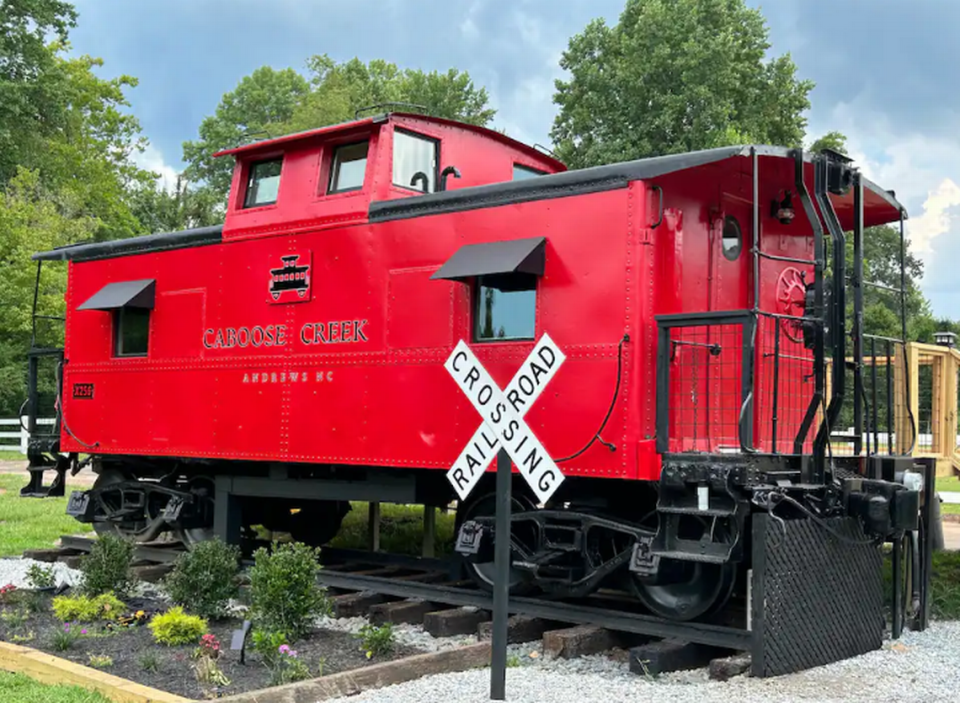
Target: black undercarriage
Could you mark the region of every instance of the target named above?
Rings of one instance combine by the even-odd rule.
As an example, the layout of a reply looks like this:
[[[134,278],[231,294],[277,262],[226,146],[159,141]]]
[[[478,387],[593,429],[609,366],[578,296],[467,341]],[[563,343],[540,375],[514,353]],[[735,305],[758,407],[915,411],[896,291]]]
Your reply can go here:
[[[906,487],[915,471],[911,458],[870,462],[866,479],[849,460],[847,470],[836,460],[831,481],[823,484],[802,483],[803,463],[787,457],[685,454],[664,456],[660,483],[572,478],[551,504],[539,508],[518,480],[513,498],[511,591],[516,594],[542,593],[556,598],[579,599],[606,587],[628,591],[654,615],[684,621],[708,618],[724,608],[749,566],[751,516],[765,512],[780,520],[813,519],[819,521],[851,515],[859,518],[866,534],[879,543],[917,527],[919,492]],[[268,466],[103,456],[90,460],[99,475],[92,489],[71,494],[67,512],[102,533],[114,532],[144,543],[169,533],[188,545],[216,536],[236,542],[256,524],[274,532],[288,532],[296,539],[319,547],[336,537],[352,500],[391,499],[390,489],[405,485],[409,502],[448,506],[451,495],[440,471],[409,471],[399,481],[389,470]],[[474,581],[487,590],[493,586],[494,494],[489,481],[458,507],[454,547]],[[226,532],[216,519],[218,485],[236,485],[240,480],[250,483],[241,510],[242,519]],[[74,457],[57,468],[84,466]]]

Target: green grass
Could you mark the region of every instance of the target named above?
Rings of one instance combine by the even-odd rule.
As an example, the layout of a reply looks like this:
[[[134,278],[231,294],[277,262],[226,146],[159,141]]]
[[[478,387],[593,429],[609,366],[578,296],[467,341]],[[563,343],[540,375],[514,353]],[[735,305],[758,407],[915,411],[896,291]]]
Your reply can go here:
[[[65,514],[67,498],[20,498],[19,491],[27,482],[27,473],[21,474],[0,474],[0,517],[0,557],[20,555],[24,549],[46,548],[53,547],[56,540],[62,535],[88,532],[90,528]]]
[[[954,476],[949,477],[937,477],[935,485],[937,492],[949,491],[954,492],[960,492],[960,478]],[[940,505],[941,514],[948,515],[946,514],[960,515],[960,504],[952,504],[944,503]]]
[[[931,615],[934,619],[951,620],[960,619],[960,552],[943,552],[934,552],[932,562],[931,587]]]
[[[25,464],[27,460],[26,456],[18,451],[4,450],[0,450],[0,461],[19,461]]]
[[[422,520],[423,512],[422,506],[413,506],[389,504],[381,504],[381,551],[417,556],[422,553],[423,530]],[[363,502],[354,502],[352,511],[345,517],[339,535],[330,543],[331,547],[354,549],[369,549],[368,504]],[[435,552],[438,557],[451,553],[453,549],[455,513],[448,514],[437,510]]]
[[[108,699],[97,693],[77,687],[61,685],[52,686],[38,683],[24,675],[0,672],[0,700],[4,703],[109,703]]]
[[[938,492],[943,491],[960,492],[960,477],[952,476],[948,477],[936,477],[935,487]]]

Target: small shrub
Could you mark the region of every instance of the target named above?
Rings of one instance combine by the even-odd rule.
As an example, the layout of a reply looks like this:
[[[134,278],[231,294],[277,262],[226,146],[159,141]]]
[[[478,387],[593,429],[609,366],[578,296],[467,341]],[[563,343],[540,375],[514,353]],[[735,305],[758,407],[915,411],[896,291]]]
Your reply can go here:
[[[68,622],[64,624],[62,629],[57,630],[54,634],[52,640],[52,646],[57,651],[63,652],[71,649],[79,638],[87,634],[87,630],[76,624]]]
[[[83,574],[82,590],[88,595],[94,596],[109,592],[113,592],[123,595],[129,592],[133,585],[128,573],[134,550],[134,544],[117,535],[103,534],[94,542],[89,553],[82,561],[80,567]]]
[[[101,655],[89,654],[89,664],[91,667],[100,669],[107,668],[113,665],[114,662],[111,656],[105,655]]]
[[[56,584],[55,577],[55,571],[52,566],[46,567],[36,564],[32,564],[27,571],[27,580],[31,587],[36,590],[53,588]]]
[[[34,591],[25,591],[20,594],[20,602],[27,610],[33,613],[39,613],[44,611],[44,598],[41,593]]]
[[[278,647],[278,655],[275,661],[275,666],[271,671],[271,685],[277,686],[302,680],[309,678],[311,674],[307,665],[300,659],[297,651],[285,644]]]
[[[178,558],[173,570],[164,582],[167,591],[174,602],[184,606],[191,612],[206,618],[216,618],[224,616],[229,600],[237,597],[239,589],[236,578],[239,570],[240,551],[238,547],[226,544],[217,539],[199,543]]]
[[[277,660],[279,656],[279,648],[287,644],[286,637],[282,632],[268,631],[260,629],[255,629],[252,635],[252,646],[254,651],[260,656],[261,660],[268,669],[273,670],[277,665]]]
[[[160,669],[160,658],[156,653],[148,651],[138,657],[138,664],[143,671],[154,673],[158,672]]]
[[[62,622],[75,621],[79,622],[116,621],[122,614],[125,606],[113,593],[105,593],[95,597],[83,596],[60,596],[53,599],[52,605],[55,616]]]
[[[387,623],[379,627],[374,626],[370,624],[364,625],[360,630],[357,636],[361,641],[361,649],[365,652],[368,659],[375,655],[387,653],[393,650],[395,639],[392,623]]]
[[[12,601],[17,593],[16,587],[11,584],[8,584],[0,587],[0,603],[8,603]]]
[[[165,613],[154,616],[148,625],[156,642],[170,646],[174,646],[197,643],[206,631],[207,623],[204,619],[197,616],[186,614],[181,606],[175,606]]]
[[[29,613],[23,606],[18,608],[5,610],[0,614],[0,618],[10,630],[16,631],[22,628],[29,619]]]
[[[251,607],[254,621],[264,630],[283,633],[293,642],[309,630],[315,618],[331,610],[324,589],[317,584],[318,561],[319,551],[300,543],[276,544],[272,553],[261,547],[254,554],[255,564],[250,570],[251,592]]]

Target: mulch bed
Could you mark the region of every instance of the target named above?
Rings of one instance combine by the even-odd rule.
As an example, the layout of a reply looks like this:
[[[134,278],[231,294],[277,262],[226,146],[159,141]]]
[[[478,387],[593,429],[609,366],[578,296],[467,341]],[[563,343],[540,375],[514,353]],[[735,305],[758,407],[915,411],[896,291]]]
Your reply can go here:
[[[193,699],[203,699],[204,691],[194,676],[192,655],[196,645],[170,647],[156,644],[149,629],[144,625],[116,629],[104,633],[102,623],[81,625],[89,634],[80,638],[65,652],[54,650],[52,636],[64,626],[51,614],[50,597],[44,596],[42,612],[31,614],[22,625],[11,623],[8,618],[0,617],[0,640],[21,644],[86,666],[90,666],[90,655],[105,655],[113,658],[113,664],[100,670],[151,687]],[[348,633],[317,629],[291,646],[311,671],[311,678],[355,669],[421,653],[417,648],[396,645],[391,653],[376,655],[369,659],[359,646],[359,639]],[[218,665],[231,683],[218,692],[224,696],[271,687],[271,675],[252,648],[252,637],[248,637],[244,664],[240,664],[240,652],[229,649],[233,631],[242,626],[238,619],[211,622],[208,629],[222,644]],[[127,599],[131,612],[142,609],[149,613],[166,610],[169,604],[145,599]],[[154,655],[159,663],[157,671],[144,670],[143,663],[148,654]],[[2,605],[0,614],[20,610],[17,605]],[[29,641],[23,641],[22,636],[33,634]]]

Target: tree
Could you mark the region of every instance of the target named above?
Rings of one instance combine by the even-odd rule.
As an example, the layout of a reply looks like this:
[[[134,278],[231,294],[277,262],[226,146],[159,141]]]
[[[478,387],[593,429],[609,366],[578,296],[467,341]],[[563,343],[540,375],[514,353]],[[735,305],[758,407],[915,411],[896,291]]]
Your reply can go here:
[[[69,29],[76,25],[76,11],[68,3],[57,0],[0,0],[0,183],[5,183],[16,174],[17,165],[26,162],[26,155],[36,151],[40,142],[61,128],[64,121],[63,106],[57,93],[59,86],[57,81],[44,80],[55,66],[56,55],[46,43],[49,34],[62,44],[66,42]]]
[[[224,204],[218,194],[208,187],[190,188],[185,176],[180,174],[173,192],[166,191],[156,180],[144,184],[131,193],[131,209],[133,214],[146,230],[154,233],[179,231],[186,229],[215,225],[223,222],[225,211]]]
[[[230,186],[233,166],[229,159],[213,159],[212,155],[222,149],[236,146],[249,136],[278,136],[273,132],[272,125],[290,120],[296,107],[309,90],[309,85],[305,78],[290,68],[278,71],[264,65],[243,78],[235,89],[223,96],[214,114],[205,118],[199,126],[199,140],[183,142],[183,160],[189,164],[184,175],[192,182],[204,182],[225,200]]]
[[[190,164],[184,173],[193,183],[202,181],[224,201],[228,193],[234,165],[229,159],[213,159],[212,154],[221,149],[237,145],[254,133],[260,137],[275,136],[311,129],[354,119],[357,109],[388,103],[408,103],[420,106],[430,114],[485,126],[496,112],[487,106],[488,95],[485,89],[475,87],[468,74],[452,69],[443,73],[398,68],[395,64],[376,59],[366,64],[356,58],[339,64],[325,54],[308,59],[309,80],[292,69],[277,71],[268,67],[259,68],[241,81],[235,90],[224,95],[214,115],[204,118],[197,141],[184,142],[184,161]]]
[[[9,183],[5,194],[0,196],[0,261],[4,274],[0,279],[0,352],[0,415],[9,416],[15,414],[26,397],[26,350],[29,346],[32,326],[32,309],[36,264],[30,258],[37,250],[45,250],[90,238],[100,224],[95,218],[80,215],[77,199],[69,194],[51,192],[43,186],[38,172],[21,169]],[[63,316],[67,273],[65,266],[47,266],[38,295],[37,311],[39,315]],[[63,341],[63,325],[52,324],[38,329],[38,343],[43,346],[61,346]],[[53,385],[52,375],[42,379],[48,391]]]
[[[752,142],[791,146],[802,143],[812,81],[797,79],[795,66],[788,54],[766,60],[768,31],[760,11],[748,8],[742,0],[628,0],[616,26],[608,27],[602,19],[592,21],[581,34],[573,36],[560,64],[572,74],[569,80],[557,80],[554,101],[560,108],[550,133],[560,158],[573,168],[742,143]]]

